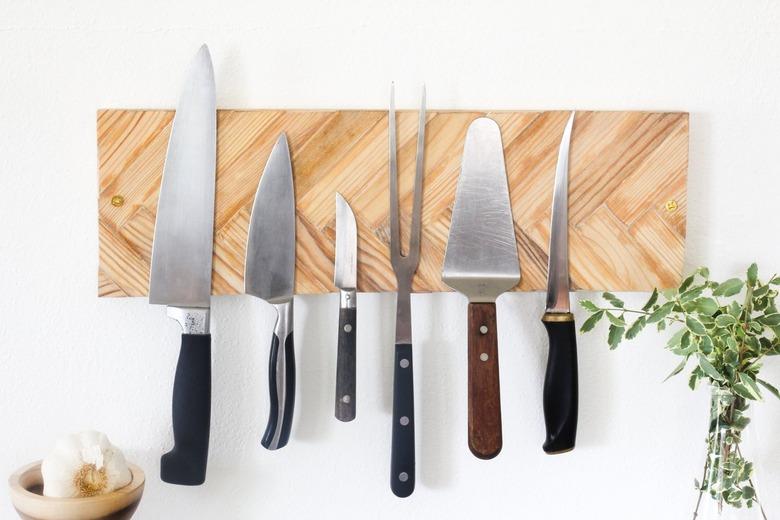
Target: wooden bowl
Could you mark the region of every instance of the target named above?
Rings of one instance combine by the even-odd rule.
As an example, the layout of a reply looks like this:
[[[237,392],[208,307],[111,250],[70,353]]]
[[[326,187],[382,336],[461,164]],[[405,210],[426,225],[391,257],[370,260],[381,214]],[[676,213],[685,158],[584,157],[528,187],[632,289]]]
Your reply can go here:
[[[18,514],[25,520],[126,520],[131,518],[137,508],[143,493],[145,478],[143,471],[135,464],[128,464],[132,477],[131,482],[122,488],[107,494],[82,498],[57,498],[42,496],[43,480],[41,472],[41,462],[39,461],[19,469],[9,479],[11,500]]]

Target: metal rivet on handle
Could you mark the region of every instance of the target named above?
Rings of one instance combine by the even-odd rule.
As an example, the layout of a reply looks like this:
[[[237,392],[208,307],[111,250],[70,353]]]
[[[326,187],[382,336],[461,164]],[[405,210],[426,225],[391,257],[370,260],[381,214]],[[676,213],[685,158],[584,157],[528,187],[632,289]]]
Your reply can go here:
[[[350,333],[352,330],[352,326],[351,324],[348,324],[344,325],[344,330],[346,333]]]
[[[481,353],[480,356],[480,360],[484,362],[488,360],[489,358],[488,354],[486,353]]]
[[[488,330],[488,327],[485,325],[481,325],[483,326],[480,326],[479,330],[482,335],[487,334]]]
[[[399,364],[401,368],[408,368],[409,364],[409,360],[404,358],[400,360]]]
[[[402,426],[407,426],[409,423],[410,422],[408,417],[406,416],[402,416],[399,421]]]
[[[402,472],[398,475],[398,479],[402,482],[406,482],[407,481],[409,477],[407,473],[406,472]]]
[[[346,404],[350,403],[351,399],[350,395],[344,395],[342,398],[342,402]]]

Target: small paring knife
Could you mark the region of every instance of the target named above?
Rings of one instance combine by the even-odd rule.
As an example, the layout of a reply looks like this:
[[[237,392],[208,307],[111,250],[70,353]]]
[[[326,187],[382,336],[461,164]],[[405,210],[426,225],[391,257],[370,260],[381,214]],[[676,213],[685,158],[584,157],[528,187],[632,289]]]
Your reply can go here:
[[[342,422],[352,421],[356,416],[356,310],[357,232],[356,220],[351,208],[342,195],[337,192],[336,197],[336,235],[334,283],[340,290],[340,306],[338,328],[337,364],[335,404],[335,417]]]
[[[571,112],[560,143],[555,179],[551,221],[551,232],[548,271],[548,286],[545,315],[541,318],[549,336],[549,353],[543,392],[543,405],[546,429],[546,439],[542,447],[547,454],[554,454],[567,452],[574,449],[577,429],[578,407],[578,374],[575,321],[570,309],[570,290],[568,244],[568,188],[569,150],[575,113]]]
[[[205,480],[209,445],[211,394],[211,340],[209,329],[214,213],[216,158],[216,106],[213,68],[208,48],[203,44],[191,64],[173,121],[162,178],[154,234],[150,274],[149,303],[167,305],[167,315],[179,322],[182,328],[181,347],[174,380],[172,413],[174,448],[161,458],[161,479],[169,483],[185,485],[201,485]]]
[[[471,451],[477,458],[488,459],[497,456],[502,447],[502,435],[496,311],[496,298],[520,282],[520,269],[500,129],[496,122],[488,118],[478,118],[470,125],[465,140],[461,172],[459,177],[441,278],[447,285],[468,297],[468,444]]]
[[[295,263],[295,232],[296,212],[291,160],[286,135],[281,134],[272,150],[267,162],[257,190],[252,210],[248,235],[245,268],[245,292],[273,304],[277,311],[277,318],[272,337],[269,358],[269,385],[270,409],[268,422],[261,443],[267,449],[274,450],[284,447],[290,438],[294,408],[296,375],[293,335],[293,306]]]

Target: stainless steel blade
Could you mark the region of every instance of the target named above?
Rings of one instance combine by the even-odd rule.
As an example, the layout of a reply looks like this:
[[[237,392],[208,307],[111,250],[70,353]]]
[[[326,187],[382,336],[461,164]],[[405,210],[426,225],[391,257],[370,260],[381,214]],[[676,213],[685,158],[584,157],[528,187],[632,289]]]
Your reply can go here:
[[[271,303],[283,303],[291,300],[294,292],[295,254],[295,203],[291,161],[286,135],[282,133],[279,137],[268,159],[255,196],[248,234],[245,269],[245,292],[263,299]]]
[[[216,155],[216,101],[213,68],[208,48],[203,44],[192,62],[173,121],[163,173],[156,219],[152,253],[149,294],[149,303],[181,307],[207,308],[210,304],[213,240]]]
[[[341,194],[336,193],[336,237],[334,283],[340,290],[356,290],[357,251],[357,230],[355,217],[351,208]]]
[[[569,153],[571,134],[575,115],[572,111],[567,123],[560,144],[555,179],[552,208],[550,246],[548,269],[548,288],[546,306],[546,311],[550,313],[570,313],[570,288],[568,262],[568,187]]]
[[[465,141],[461,172],[459,177],[442,274],[442,279],[447,285],[464,294],[473,302],[492,302],[502,293],[514,287],[520,281],[520,269],[506,175],[500,129],[496,122],[488,118],[478,118],[469,127]]]

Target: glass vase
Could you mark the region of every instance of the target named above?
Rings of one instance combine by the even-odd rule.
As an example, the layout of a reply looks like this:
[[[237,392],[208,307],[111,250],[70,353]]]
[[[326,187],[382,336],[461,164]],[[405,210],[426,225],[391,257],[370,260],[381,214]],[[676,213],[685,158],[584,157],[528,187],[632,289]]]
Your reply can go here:
[[[713,386],[711,390],[709,425],[706,441],[707,449],[703,472],[700,479],[696,479],[697,496],[696,507],[693,516],[693,520],[716,519],[721,520],[768,519],[763,509],[757,489],[753,463],[745,456],[744,441],[749,423],[749,402],[726,388]]]

